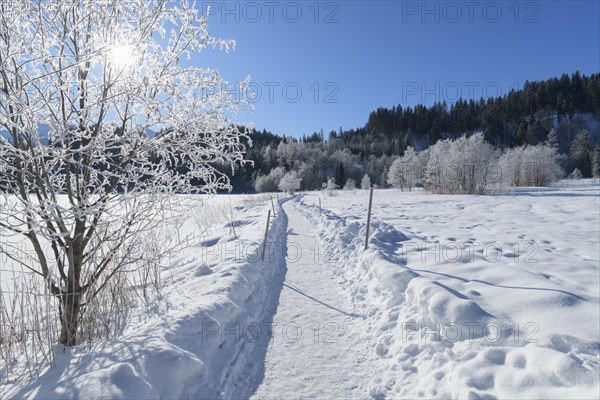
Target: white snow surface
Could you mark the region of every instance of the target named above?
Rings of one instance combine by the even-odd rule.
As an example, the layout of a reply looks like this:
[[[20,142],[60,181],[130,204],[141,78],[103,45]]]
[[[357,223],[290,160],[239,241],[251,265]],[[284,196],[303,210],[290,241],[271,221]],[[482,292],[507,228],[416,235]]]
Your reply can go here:
[[[91,350],[56,346],[57,364],[39,369],[39,377],[24,375],[0,384],[0,398],[196,398],[470,398],[598,398],[600,370],[600,184],[586,180],[574,186],[539,189],[529,188],[491,196],[462,196],[434,195],[421,191],[375,190],[368,249],[364,251],[368,190],[302,194],[275,203],[264,261],[260,260],[267,211],[272,208],[270,201],[235,208],[238,240],[234,238],[227,224],[215,223],[211,236],[184,252],[165,271],[163,291],[146,312],[132,313],[128,327],[119,341],[97,343]]]
[[[241,330],[259,324],[268,326],[276,307],[285,269],[284,252],[277,250],[276,239],[285,237],[286,217],[280,211],[271,221],[268,238],[273,248],[269,257],[261,262],[261,248],[268,211],[272,206],[270,201],[249,201],[257,205],[236,205],[233,199],[237,240],[233,235],[229,225],[215,222],[220,218],[207,218],[214,224],[202,241],[179,255],[163,273],[164,288],[144,313],[132,313],[126,330],[118,341],[96,343],[92,349],[82,348],[66,349],[61,345],[55,345],[56,365],[40,368],[39,377],[24,375],[0,383],[0,398],[83,399],[194,398],[242,398],[251,395],[259,378],[268,337],[255,343],[244,338],[252,335]],[[219,196],[202,204],[229,204],[228,196]],[[183,230],[199,229],[190,217]]]
[[[533,188],[492,196],[457,196],[433,195],[420,191],[375,190],[369,250],[363,251],[368,191],[338,192],[337,196],[320,196],[323,210],[319,212],[317,194],[306,195],[299,204],[306,216],[316,225],[327,248],[336,254],[337,262],[332,265],[341,285],[351,293],[355,312],[367,315],[367,340],[380,361],[371,381],[370,394],[377,398],[597,398],[599,393],[600,310],[599,291],[600,188],[597,183],[586,181],[578,187]]]
[[[361,323],[364,316],[351,311],[351,297],[333,278],[331,269],[327,267],[327,256],[319,252],[319,242],[307,222],[289,202],[284,205],[284,210],[288,216],[287,270],[278,308],[273,320],[274,334],[266,355],[264,380],[252,398],[257,399],[327,398],[332,399],[351,399],[369,398],[366,376],[371,372],[374,355],[365,342]]]

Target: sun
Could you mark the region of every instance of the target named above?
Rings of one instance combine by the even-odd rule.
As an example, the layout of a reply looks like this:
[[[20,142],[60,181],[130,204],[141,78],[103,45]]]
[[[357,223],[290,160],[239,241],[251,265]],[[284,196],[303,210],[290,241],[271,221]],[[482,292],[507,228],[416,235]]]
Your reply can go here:
[[[113,65],[119,68],[126,68],[131,67],[134,63],[135,59],[134,52],[134,47],[130,45],[116,45],[110,49],[109,54],[109,62]]]

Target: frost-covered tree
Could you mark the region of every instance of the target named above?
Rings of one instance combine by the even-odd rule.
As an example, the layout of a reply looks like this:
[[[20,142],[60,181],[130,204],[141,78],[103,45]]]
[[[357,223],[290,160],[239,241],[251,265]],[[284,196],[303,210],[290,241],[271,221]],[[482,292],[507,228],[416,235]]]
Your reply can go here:
[[[484,194],[489,185],[497,181],[498,177],[497,163],[499,155],[496,149],[485,141],[482,134],[476,134],[469,137],[464,137],[454,140],[441,140],[431,147],[426,169],[427,183],[430,189],[436,193],[461,194]]]
[[[355,190],[356,188],[356,182],[354,179],[350,178],[346,181],[345,187],[344,185],[344,190],[351,191]]]
[[[399,188],[403,191],[406,184],[407,177],[406,166],[403,164],[401,156],[400,158],[395,159],[389,169],[387,176],[387,180],[393,187]]]
[[[430,155],[426,169],[426,179],[427,187],[434,192],[441,193],[447,193],[451,192],[451,182],[446,179],[447,171],[449,166],[449,162],[446,158],[450,151],[452,144],[451,140],[445,139],[447,140],[440,140],[434,145],[430,147]]]
[[[301,179],[298,175],[296,171],[290,171],[284,175],[279,184],[278,187],[280,190],[289,194],[294,194],[296,190],[300,189],[301,183]]]
[[[277,157],[276,150],[273,149],[273,144],[271,143],[265,147],[261,153],[262,158],[262,162],[263,162],[268,165],[272,165],[276,164],[277,160]]]
[[[339,186],[337,185],[334,177],[330,177],[327,181],[327,182],[323,184],[323,189],[327,195],[332,196],[335,190],[339,189]]]
[[[254,184],[254,188],[257,193],[262,193],[275,191],[272,188],[272,181],[270,180],[268,175],[260,175],[256,177]]]
[[[330,177],[327,182],[325,186],[326,190],[335,190],[339,189],[339,187],[336,183],[335,178],[331,177]]]
[[[254,185],[255,189],[258,193],[270,192],[274,192],[278,190],[281,179],[285,176],[285,169],[282,167],[276,167],[271,170],[269,174],[265,176],[261,176],[257,177]]]
[[[600,177],[600,144],[596,144],[592,159],[592,173],[593,177],[597,178]]]
[[[365,174],[362,179],[361,182],[361,188],[364,190],[369,190],[371,186],[371,181],[368,174]]]
[[[287,141],[281,141],[278,146],[276,151],[279,164],[284,165],[291,166],[297,158],[299,145],[291,138],[288,138]]]
[[[167,213],[164,207],[174,193],[213,192],[230,188],[228,177],[217,167],[232,166],[244,160],[240,128],[229,122],[228,117],[236,114],[245,103],[246,82],[235,89],[227,85],[216,70],[191,66],[188,60],[208,47],[232,48],[235,42],[216,39],[209,34],[206,20],[190,1],[142,0],[114,1],[57,0],[53,1],[0,1],[0,126],[8,133],[9,139],[0,139],[0,169],[6,179],[0,188],[0,230],[22,236],[35,251],[35,263],[24,265],[43,279],[50,293],[58,299],[61,325],[60,342],[68,346],[77,345],[78,325],[89,301],[99,294],[115,275],[146,256],[136,239],[140,233],[158,225]],[[49,126],[49,144],[39,137],[39,125]]]
[[[583,175],[582,174],[579,170],[578,168],[575,168],[573,172],[570,174],[570,178],[574,180],[578,180],[582,179]]]
[[[405,188],[411,191],[419,175],[419,158],[413,147],[408,147],[403,156],[395,160],[392,164],[388,172],[388,182],[394,186],[399,188],[403,191]]]
[[[522,186],[547,186],[556,181],[562,178],[564,173],[560,164],[560,158],[556,147],[551,147],[542,144],[534,146],[525,146],[509,149],[504,153],[500,159],[499,164],[504,182],[508,185],[517,187]]]
[[[430,155],[430,149],[428,148],[417,153],[417,162],[416,175],[415,184],[419,184],[421,185],[425,182],[426,176],[426,170]]]

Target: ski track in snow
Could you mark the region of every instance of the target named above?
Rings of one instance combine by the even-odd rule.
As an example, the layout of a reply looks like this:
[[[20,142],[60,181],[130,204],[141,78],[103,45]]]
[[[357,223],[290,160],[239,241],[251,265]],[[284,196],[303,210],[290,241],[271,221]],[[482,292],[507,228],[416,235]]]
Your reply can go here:
[[[289,201],[283,207],[288,216],[287,255],[287,271],[277,310],[274,319],[273,337],[266,354],[264,379],[252,399],[282,398],[368,398],[368,390],[365,386],[369,380],[370,362],[369,357],[372,352],[366,347],[361,326],[362,316],[352,312],[350,299],[334,278],[328,265],[323,262],[323,254],[316,251],[319,241],[304,218]]]

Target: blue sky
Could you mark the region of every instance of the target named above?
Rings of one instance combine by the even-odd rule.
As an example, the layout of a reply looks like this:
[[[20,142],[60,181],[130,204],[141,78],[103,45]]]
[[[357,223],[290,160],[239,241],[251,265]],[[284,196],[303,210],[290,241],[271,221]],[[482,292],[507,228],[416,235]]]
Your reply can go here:
[[[209,23],[212,33],[218,37],[236,39],[237,51],[228,54],[211,50],[197,56],[195,64],[218,68],[227,81],[236,82],[250,75],[261,96],[254,100],[255,112],[243,114],[240,120],[254,123],[259,130],[265,128],[281,135],[299,136],[323,129],[326,134],[331,130],[363,126],[372,110],[382,106],[426,104],[444,100],[450,103],[459,96],[476,98],[494,96],[522,86],[525,81],[541,80],[578,70],[587,75],[600,71],[600,2],[595,1],[327,1],[226,1],[201,2],[202,9],[211,4]]]

